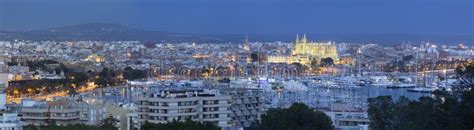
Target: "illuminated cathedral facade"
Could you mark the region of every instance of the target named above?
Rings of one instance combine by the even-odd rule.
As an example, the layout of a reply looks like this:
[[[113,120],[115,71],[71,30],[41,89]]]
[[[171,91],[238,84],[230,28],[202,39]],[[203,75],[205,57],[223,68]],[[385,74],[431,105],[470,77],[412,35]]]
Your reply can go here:
[[[268,62],[271,63],[289,63],[287,64],[295,63],[299,63],[303,65],[310,66],[312,62],[312,61],[316,61],[317,64],[320,64],[321,59],[324,58],[331,58],[335,61],[338,61],[337,47],[335,43],[333,42],[318,42],[308,41],[305,34],[301,39],[300,39],[297,34],[297,37],[293,47],[291,51],[291,55],[289,56],[269,56],[268,58]]]

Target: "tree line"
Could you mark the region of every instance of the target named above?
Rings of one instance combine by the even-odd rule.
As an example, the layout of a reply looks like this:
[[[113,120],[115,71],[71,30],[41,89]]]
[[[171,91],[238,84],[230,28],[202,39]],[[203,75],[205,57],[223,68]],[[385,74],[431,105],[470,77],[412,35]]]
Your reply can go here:
[[[58,75],[63,73],[64,79],[33,79],[29,80],[9,81],[9,88],[7,88],[6,92],[11,94],[17,93],[16,96],[27,94],[33,95],[41,93],[49,93],[57,91],[68,90],[74,90],[75,87],[83,86],[89,82],[93,82],[100,87],[116,86],[125,83],[126,80],[134,80],[146,78],[147,74],[147,70],[134,69],[130,67],[127,67],[123,69],[117,69],[103,68],[99,71],[79,69],[78,67],[73,67],[51,60],[46,60],[42,61],[30,61],[26,62],[33,71],[38,70],[49,72],[54,72]],[[55,68],[51,68],[47,69],[47,64],[54,64],[56,63],[60,64]],[[12,62],[8,64],[19,64],[15,62]],[[43,89],[36,89],[41,88]]]
[[[474,129],[474,84],[468,81],[458,85],[454,86],[453,92],[439,91],[435,93],[436,97],[421,97],[417,100],[410,100],[404,96],[395,101],[389,96],[381,96],[374,98],[368,99],[369,108],[368,111],[369,117],[371,121],[370,126],[372,129],[379,130],[421,130],[425,129],[434,130],[459,130]],[[459,78],[472,80],[474,76],[474,63],[469,63],[465,65],[459,66],[456,70]]]
[[[118,128],[116,126],[118,122],[119,121],[112,116],[108,116],[108,117],[102,120],[97,124],[99,125],[91,125],[79,124],[61,125],[63,126],[58,125],[53,121],[49,121],[44,125],[37,126],[33,125],[29,125],[23,126],[23,129],[26,130],[118,130]]]
[[[245,130],[329,130],[333,129],[332,122],[331,118],[322,112],[314,110],[302,103],[294,103],[288,108],[275,108],[269,109],[266,113],[261,116],[261,121],[256,121],[248,128]]]

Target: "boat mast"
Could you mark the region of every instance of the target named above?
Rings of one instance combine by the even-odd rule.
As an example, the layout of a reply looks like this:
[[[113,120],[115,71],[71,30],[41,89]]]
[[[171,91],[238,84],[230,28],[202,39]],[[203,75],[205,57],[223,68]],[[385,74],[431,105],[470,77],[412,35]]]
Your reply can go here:
[[[415,47],[416,51],[415,49],[416,53],[415,58],[415,75],[416,73],[415,78],[415,84],[418,84],[418,54],[419,56],[418,52],[419,54],[418,48]]]
[[[362,75],[361,72],[361,59],[362,55],[361,57],[362,50],[361,49],[363,46],[359,48],[357,52],[358,56],[358,60],[357,58],[358,64],[358,72],[356,76],[361,76]]]

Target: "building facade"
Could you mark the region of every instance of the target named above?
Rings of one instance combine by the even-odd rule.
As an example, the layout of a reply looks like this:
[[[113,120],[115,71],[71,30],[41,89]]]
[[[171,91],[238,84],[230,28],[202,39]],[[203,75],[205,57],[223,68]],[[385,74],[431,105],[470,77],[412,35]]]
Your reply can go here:
[[[95,125],[105,117],[104,115],[105,111],[102,107],[90,105],[83,102],[76,102],[71,100],[61,99],[62,100],[43,102],[39,102],[27,103],[31,105],[22,106],[20,111],[21,117],[25,124],[40,125],[44,125],[49,123],[47,122],[53,122],[57,125],[82,124]]]
[[[337,48],[336,44],[333,42],[318,42],[308,41],[306,37],[306,35],[305,34],[301,40],[297,35],[297,37],[295,43],[291,51],[291,52],[290,56],[269,56],[268,58],[268,62],[271,63],[289,63],[287,64],[295,63],[299,63],[303,65],[309,66],[310,65],[316,61],[315,63],[319,64],[322,58],[328,58],[328,57],[333,59],[333,61],[338,61],[338,57]]]
[[[241,88],[227,88],[220,90],[225,94],[231,96],[232,100],[231,101],[231,106],[230,108],[232,112],[231,116],[232,120],[232,123],[233,127],[238,127],[242,128],[245,127],[249,127],[253,122],[261,120],[260,119],[261,115],[264,111],[263,98],[263,92],[261,89]]]
[[[20,130],[24,129],[21,127],[23,126],[22,122],[18,116],[18,114],[16,113],[2,113],[0,116],[0,130]]]
[[[141,96],[138,101],[138,123],[136,127],[138,128],[146,121],[153,123],[166,123],[174,120],[181,121],[188,119],[201,122],[211,122],[222,128],[226,128],[231,126],[231,121],[230,114],[233,112],[228,108],[231,106],[230,101],[231,97],[226,95],[221,95],[220,92],[213,90],[212,91],[200,89],[183,89],[169,89],[146,93]]]

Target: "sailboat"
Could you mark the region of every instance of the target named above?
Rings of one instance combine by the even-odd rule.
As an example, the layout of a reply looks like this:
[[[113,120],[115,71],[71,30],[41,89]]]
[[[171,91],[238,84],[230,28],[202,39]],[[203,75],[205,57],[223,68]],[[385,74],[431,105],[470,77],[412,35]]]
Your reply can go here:
[[[430,86],[432,87],[419,87],[407,89],[407,91],[412,92],[416,92],[427,93],[431,93],[435,91],[436,90],[438,90],[438,88],[434,86]]]
[[[407,89],[407,91],[412,92],[427,93],[431,93],[435,91],[436,90],[438,90],[437,84],[434,83],[430,84],[426,84],[426,75],[428,74],[424,74],[424,71],[423,74],[423,86],[425,87],[419,87],[411,88]],[[418,57],[418,50],[417,52],[416,61]],[[416,73],[418,76],[418,71]]]
[[[418,85],[414,83],[413,84],[411,78],[409,77],[399,77],[397,81],[398,82],[396,82],[386,88],[414,88]]]

